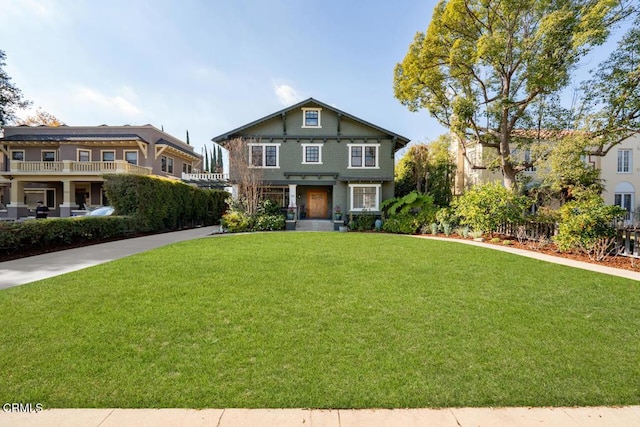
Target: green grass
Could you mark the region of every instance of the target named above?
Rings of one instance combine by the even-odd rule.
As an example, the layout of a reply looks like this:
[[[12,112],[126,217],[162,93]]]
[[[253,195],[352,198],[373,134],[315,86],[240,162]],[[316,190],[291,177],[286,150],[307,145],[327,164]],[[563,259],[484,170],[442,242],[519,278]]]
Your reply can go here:
[[[636,282],[460,244],[391,235],[342,233],[275,233],[228,236],[185,242],[66,275],[0,292],[0,402],[39,402],[48,407],[306,407],[333,408],[392,407],[615,405],[638,404],[640,393],[640,289]]]

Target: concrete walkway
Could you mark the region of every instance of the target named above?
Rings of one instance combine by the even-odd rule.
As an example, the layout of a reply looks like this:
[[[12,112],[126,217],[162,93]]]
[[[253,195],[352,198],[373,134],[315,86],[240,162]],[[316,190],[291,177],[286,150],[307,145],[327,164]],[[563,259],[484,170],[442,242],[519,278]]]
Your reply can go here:
[[[27,401],[21,406],[7,402],[1,402],[3,406],[0,412],[0,426],[101,426],[205,426],[228,427],[263,426],[339,427],[382,426],[504,427],[513,426],[640,426],[640,406],[572,408],[478,408],[410,409],[315,410],[309,409],[206,409],[202,410],[182,409],[47,409],[35,412],[36,401],[31,403],[32,413],[20,412],[21,407],[24,411]],[[117,241],[51,253],[0,263],[0,289],[16,286],[81,269],[181,241],[207,237],[217,231],[218,226],[195,229]],[[542,260],[636,280],[640,280],[640,273],[600,266],[512,248],[465,240],[453,240],[457,242],[509,252]]]
[[[439,427],[523,427],[533,426],[556,427],[597,427],[640,426],[640,405],[616,408],[604,407],[578,408],[459,408],[437,409],[372,409],[350,410],[272,409],[205,409],[201,410],[183,409],[55,409],[32,413],[5,412],[0,414],[0,426],[23,427],[57,426],[72,427],[127,427],[152,426],[156,427],[177,426],[252,427],[256,426],[299,427],[410,427],[434,426]]]
[[[211,226],[134,238],[115,241],[38,255],[10,261],[0,262],[0,289],[16,286],[86,268],[177,242],[205,237],[219,230],[219,226]]]

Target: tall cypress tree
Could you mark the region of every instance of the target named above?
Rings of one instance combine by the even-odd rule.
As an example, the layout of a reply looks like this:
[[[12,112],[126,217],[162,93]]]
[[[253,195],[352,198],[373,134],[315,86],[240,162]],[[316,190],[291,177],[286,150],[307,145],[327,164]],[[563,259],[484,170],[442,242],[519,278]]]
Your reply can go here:
[[[204,172],[209,172],[209,157],[208,150],[205,146],[205,157],[204,168]]]
[[[217,154],[215,148],[214,148],[211,153],[211,169],[212,173],[217,173],[216,167],[217,161]]]
[[[186,141],[187,145],[190,145],[189,133],[187,129],[186,134]]]
[[[219,173],[223,173],[224,169],[223,164],[223,159],[222,150],[221,146],[218,145],[217,149],[218,153],[217,158],[217,165],[218,171]]]

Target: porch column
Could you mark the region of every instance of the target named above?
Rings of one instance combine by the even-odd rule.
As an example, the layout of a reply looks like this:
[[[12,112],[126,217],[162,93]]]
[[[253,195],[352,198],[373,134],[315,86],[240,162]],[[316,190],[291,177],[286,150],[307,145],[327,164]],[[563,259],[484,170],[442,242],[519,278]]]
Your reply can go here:
[[[297,189],[297,185],[295,184],[289,184],[289,207],[294,207],[294,209],[297,205],[297,197],[296,193]]]
[[[7,206],[7,217],[16,219],[28,216],[28,210],[26,205],[24,202],[24,182],[17,179],[13,179],[10,184],[10,202]]]
[[[63,188],[63,203],[59,205],[60,211],[60,217],[70,217],[72,208],[75,206],[75,200],[72,199],[75,198],[75,183],[70,180],[62,180]]]

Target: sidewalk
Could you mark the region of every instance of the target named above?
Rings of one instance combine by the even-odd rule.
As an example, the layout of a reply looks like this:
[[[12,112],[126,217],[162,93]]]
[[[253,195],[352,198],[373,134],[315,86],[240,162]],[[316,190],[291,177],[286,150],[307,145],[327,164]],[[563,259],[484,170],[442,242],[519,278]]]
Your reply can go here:
[[[19,259],[10,261],[0,262],[0,290],[59,275],[96,265],[177,242],[205,237],[219,230],[219,226],[209,226],[181,231],[157,234],[141,237],[121,240],[54,252]]]
[[[196,426],[235,427],[273,426],[282,427],[294,426],[305,427],[413,427],[429,426],[446,427],[521,427],[535,426],[554,427],[607,427],[640,425],[640,405],[616,408],[603,407],[581,408],[462,408],[440,409],[381,409],[341,410],[281,409],[205,409],[201,410],[185,409],[55,409],[34,413],[0,413],[0,426],[25,427],[48,426],[81,427]]]

